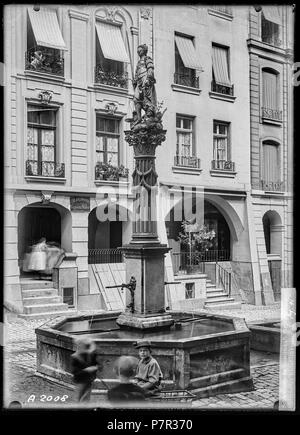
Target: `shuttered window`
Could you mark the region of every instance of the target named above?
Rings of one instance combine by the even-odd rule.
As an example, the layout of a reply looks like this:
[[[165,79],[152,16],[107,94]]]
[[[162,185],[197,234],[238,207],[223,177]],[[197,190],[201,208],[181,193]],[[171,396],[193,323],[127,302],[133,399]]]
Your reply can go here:
[[[279,145],[275,143],[271,142],[263,142],[263,166],[262,170],[263,174],[263,180],[268,183],[275,183],[279,182],[280,178],[279,154]]]
[[[212,57],[213,77],[215,82],[220,85],[227,86],[231,86],[230,76],[229,71],[229,52],[228,48],[212,44]]]
[[[264,70],[262,72],[263,84],[262,82],[263,102],[263,107],[270,109],[277,110],[278,108],[278,76],[276,73]]]

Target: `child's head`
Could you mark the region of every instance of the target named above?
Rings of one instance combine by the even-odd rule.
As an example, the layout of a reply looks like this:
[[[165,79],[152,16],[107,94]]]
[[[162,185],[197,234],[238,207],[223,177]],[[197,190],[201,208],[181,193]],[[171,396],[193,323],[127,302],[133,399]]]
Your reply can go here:
[[[140,340],[136,343],[135,347],[138,349],[139,355],[139,356],[142,360],[145,359],[149,358],[151,355],[151,343],[148,341],[144,340]]]
[[[135,376],[138,363],[138,361],[135,357],[127,356],[123,356],[119,358],[115,367],[115,371],[117,375],[119,378],[128,379],[128,380],[134,376]]]
[[[95,350],[95,345],[92,339],[91,339],[87,337],[82,337],[77,340],[76,339],[77,348],[77,352],[80,353],[89,353]]]

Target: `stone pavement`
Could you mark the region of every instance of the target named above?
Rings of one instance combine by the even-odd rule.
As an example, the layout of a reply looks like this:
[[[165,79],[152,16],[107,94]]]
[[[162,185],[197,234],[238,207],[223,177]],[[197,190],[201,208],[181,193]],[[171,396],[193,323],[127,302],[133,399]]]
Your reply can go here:
[[[6,407],[13,399],[21,402],[24,407],[33,406],[44,407],[55,406],[67,406],[74,404],[74,392],[69,386],[59,385],[51,380],[37,375],[35,370],[36,366],[36,340],[34,330],[50,319],[43,319],[27,320],[11,315],[5,320],[4,335],[5,339],[4,354],[4,402]],[[278,355],[261,352],[251,351],[251,374],[253,378],[255,390],[251,392],[228,394],[222,394],[212,397],[193,401],[192,408],[222,408],[253,408],[273,409],[274,401],[278,400],[279,376],[279,368]],[[243,316],[248,322],[279,319],[280,314],[278,303],[275,307],[244,307],[238,313],[228,310],[222,310],[222,314]],[[35,396],[34,402],[28,402],[29,397]]]

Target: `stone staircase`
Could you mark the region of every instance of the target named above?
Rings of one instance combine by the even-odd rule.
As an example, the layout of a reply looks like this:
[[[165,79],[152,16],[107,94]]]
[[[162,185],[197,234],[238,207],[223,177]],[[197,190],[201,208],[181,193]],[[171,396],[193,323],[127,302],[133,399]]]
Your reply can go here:
[[[48,280],[21,279],[21,286],[23,302],[23,313],[19,316],[26,318],[32,318],[52,316],[67,315],[77,311],[73,309],[69,309],[68,304],[63,303],[62,297],[58,295],[58,290],[53,286],[53,282]]]
[[[207,278],[206,283],[206,295],[207,299],[206,299],[204,308],[209,309],[237,309],[241,308],[241,303],[237,301],[232,297],[230,297],[226,291],[222,288],[215,285],[217,284],[213,284],[211,280]]]

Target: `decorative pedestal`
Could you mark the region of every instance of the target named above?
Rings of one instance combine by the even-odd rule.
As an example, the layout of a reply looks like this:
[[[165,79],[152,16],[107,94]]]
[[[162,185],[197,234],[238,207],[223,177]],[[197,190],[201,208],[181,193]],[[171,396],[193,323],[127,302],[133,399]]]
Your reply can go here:
[[[130,146],[134,147],[135,163],[135,169],[133,173],[133,184],[135,193],[133,231],[132,239],[130,243],[122,248],[125,255],[126,271],[126,282],[135,284],[127,286],[126,301],[127,310],[118,317],[117,324],[122,327],[142,329],[158,329],[170,327],[174,322],[172,318],[165,310],[165,289],[164,284],[165,278],[164,257],[170,248],[158,241],[157,228],[156,197],[157,183],[157,174],[155,168],[155,149],[165,138],[165,131],[160,123],[148,126],[140,124],[125,133],[125,137]]]

